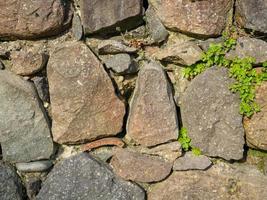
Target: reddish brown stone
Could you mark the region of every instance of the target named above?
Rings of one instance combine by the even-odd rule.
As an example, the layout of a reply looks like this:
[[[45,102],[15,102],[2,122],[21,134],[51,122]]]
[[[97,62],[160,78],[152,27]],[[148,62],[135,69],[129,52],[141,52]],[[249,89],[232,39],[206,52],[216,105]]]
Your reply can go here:
[[[94,141],[84,145],[81,147],[82,151],[89,151],[96,148],[104,146],[113,146],[124,147],[125,144],[121,139],[113,137],[111,138],[105,138],[98,140]]]
[[[85,44],[78,42],[66,42],[56,50],[52,54],[49,61],[47,70],[52,111],[52,117],[53,121],[52,128],[52,132],[54,140],[59,143],[81,143],[81,142],[94,140],[103,137],[114,136],[122,130],[123,120],[125,112],[124,103],[118,99],[114,91],[113,85],[109,77],[100,62]]]
[[[11,71],[19,75],[23,75],[28,76],[26,75],[31,75],[39,71],[46,65],[48,58],[48,57],[46,54],[42,53],[38,53],[30,51],[13,51],[11,54],[11,60],[12,64],[11,67]]]
[[[156,182],[162,180],[168,176],[170,174],[172,166],[172,163],[159,159],[161,158],[151,156],[130,151],[126,149],[120,149],[118,148],[115,153],[111,161],[111,164],[113,168],[115,173],[120,176],[124,179],[129,180],[140,182]]]
[[[195,1],[187,0],[150,0],[151,5],[155,8],[157,14],[163,23],[167,28],[186,33],[207,36],[215,36],[220,35],[225,27],[226,23],[227,15],[232,5],[232,0],[199,0]]]
[[[247,143],[250,147],[265,150],[267,150],[267,82],[264,82],[257,88],[256,93],[256,100],[255,100],[259,105],[261,109],[261,111],[257,113],[254,114],[251,118],[251,119],[246,118],[244,121],[244,125],[246,136]]]
[[[0,2],[0,38],[8,39],[23,38],[30,38],[30,39],[48,36],[55,35],[63,31],[69,23],[72,15],[69,9],[69,4],[65,4],[60,0],[37,0],[33,1],[29,0],[6,0]]]

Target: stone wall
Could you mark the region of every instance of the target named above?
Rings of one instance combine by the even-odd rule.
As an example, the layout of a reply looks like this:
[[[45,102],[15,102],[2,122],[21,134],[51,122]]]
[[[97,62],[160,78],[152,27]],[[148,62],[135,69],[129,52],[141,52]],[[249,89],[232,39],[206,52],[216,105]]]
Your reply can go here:
[[[235,48],[228,52],[227,57],[255,57],[255,69],[260,72],[263,63],[267,61],[267,0],[261,0],[72,0],[6,0],[0,3],[0,200],[14,199],[65,200],[138,200],[211,199],[250,199],[261,200],[266,198],[267,172],[267,81],[257,87],[255,100],[261,108],[261,112],[256,113],[250,118],[242,116],[239,112],[240,99],[238,94],[230,92],[229,88],[233,82],[233,78],[229,78],[228,69],[216,66],[211,67],[190,81],[183,76],[182,70],[199,62],[210,44],[223,42],[223,33],[231,34],[237,41]],[[202,155],[195,155],[194,151],[186,151],[178,141],[179,132],[185,126],[192,144]]]

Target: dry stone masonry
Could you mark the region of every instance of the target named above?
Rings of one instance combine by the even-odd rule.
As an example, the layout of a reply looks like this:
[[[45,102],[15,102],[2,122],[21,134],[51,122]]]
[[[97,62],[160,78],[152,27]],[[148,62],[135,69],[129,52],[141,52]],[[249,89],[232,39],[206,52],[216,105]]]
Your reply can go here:
[[[267,196],[267,63],[267,0],[33,0],[1,0],[0,5],[0,200],[189,200],[265,200]],[[259,109],[250,117],[240,114],[240,107],[246,98],[252,101]],[[236,73],[244,81],[239,87],[239,93],[232,92],[230,88],[237,79]],[[249,57],[254,59],[252,65],[244,59]],[[225,68],[227,63],[236,64]],[[235,75],[230,78],[230,72]]]

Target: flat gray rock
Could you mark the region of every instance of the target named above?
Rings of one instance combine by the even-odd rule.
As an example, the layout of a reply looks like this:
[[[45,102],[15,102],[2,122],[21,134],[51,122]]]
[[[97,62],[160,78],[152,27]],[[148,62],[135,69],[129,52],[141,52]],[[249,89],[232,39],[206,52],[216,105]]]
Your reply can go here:
[[[41,160],[43,161],[39,161],[24,163],[16,163],[16,167],[18,171],[23,172],[41,172],[46,171],[51,168],[53,164],[52,161],[48,160]]]
[[[3,200],[23,200],[25,196],[24,191],[24,189],[21,181],[14,168],[9,165],[4,163],[1,160],[0,162],[0,199]]]
[[[234,59],[236,57],[242,58],[251,57],[255,59],[255,64],[260,64],[266,61],[267,61],[267,42],[264,41],[259,39],[246,37],[239,37],[237,41],[237,45],[236,45],[234,50],[232,50],[226,54],[226,58],[230,59]]]
[[[74,37],[77,41],[81,40],[83,37],[83,28],[82,23],[80,17],[77,13],[75,13],[72,20],[72,33]]]
[[[96,160],[92,157],[85,153],[81,153],[65,160],[55,166],[48,176],[43,185],[36,199],[37,200],[72,200],[76,199],[87,200],[145,200],[145,194],[143,190],[139,187],[133,183],[124,181],[115,176],[111,170],[103,163]]]
[[[199,148],[204,155],[208,155],[214,157],[221,157],[227,160],[235,159],[236,160],[243,158],[244,132],[242,121],[242,117],[239,113],[239,108],[240,102],[239,95],[233,93],[228,89],[233,82],[233,80],[229,78],[228,71],[226,68],[212,67],[207,70],[193,79],[184,94],[182,98],[181,110],[183,125],[188,131],[188,134],[192,141],[191,142],[192,146]]]
[[[239,25],[244,28],[264,33],[267,33],[267,20],[266,22],[267,16],[267,11],[266,13],[267,7],[267,1],[265,0],[237,0],[236,3],[236,20]]]
[[[129,115],[127,123],[127,131],[126,138],[129,140],[142,145],[143,146],[153,146],[177,139],[178,137],[178,122],[175,105],[171,88],[165,73],[161,67],[161,65],[154,61],[153,61],[144,65],[139,72],[137,81],[133,96],[130,102],[130,108]]]
[[[33,84],[24,80],[20,77],[5,70],[1,70],[0,73],[0,125],[0,141],[2,148],[4,160],[12,162],[26,162],[43,159],[49,159],[53,152],[53,144],[47,119],[47,117],[41,104]]]
[[[197,170],[188,171],[174,172],[164,181],[154,185],[148,190],[148,200],[212,200],[252,200],[261,200],[266,199],[267,193],[266,187],[267,183],[267,177],[255,168],[251,166],[233,165],[223,163],[219,163],[204,171],[195,171]]]
[[[142,18],[143,10],[142,0],[114,0],[110,1],[102,0],[81,0],[81,16],[84,29],[86,34],[98,32],[106,34],[107,33],[117,32],[134,28],[142,22]],[[118,26],[120,30],[117,29]]]
[[[102,40],[98,45],[98,53],[101,54],[110,54],[127,53],[136,53],[137,51],[137,49],[133,47],[130,47],[125,44],[121,41],[113,40]]]
[[[110,69],[116,73],[119,74],[123,75],[124,74],[129,74],[136,73],[138,70],[138,66],[136,62],[132,59],[130,55],[120,53],[122,54],[119,54],[113,55],[108,58],[104,59],[105,64],[108,69]]]
[[[177,171],[192,170],[203,170],[209,167],[212,163],[208,157],[203,155],[199,155],[197,156],[195,155],[191,152],[186,152],[184,156],[179,158],[175,160],[173,167],[173,170]]]

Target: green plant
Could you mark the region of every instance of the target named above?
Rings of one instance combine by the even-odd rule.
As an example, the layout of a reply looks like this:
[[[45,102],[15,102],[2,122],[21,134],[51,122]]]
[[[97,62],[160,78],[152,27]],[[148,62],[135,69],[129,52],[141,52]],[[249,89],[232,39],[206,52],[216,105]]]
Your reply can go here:
[[[183,150],[186,151],[192,150],[192,153],[197,156],[201,155],[201,150],[199,148],[193,147],[192,148],[191,141],[191,140],[189,136],[188,137],[188,132],[186,128],[182,127],[179,133],[179,136],[178,141],[179,141],[181,145]]]
[[[229,68],[229,76],[235,79],[235,82],[231,85],[230,89],[231,91],[239,94],[241,102],[240,105],[240,114],[250,117],[256,112],[260,112],[260,107],[255,101],[255,87],[263,81],[267,81],[267,62],[263,62],[263,69],[261,73],[257,73],[253,66],[256,61],[252,58],[239,58],[229,59],[225,58],[225,54],[235,46],[236,40],[229,38],[225,39],[223,43],[215,44],[211,44],[209,48],[203,55],[201,61],[191,66],[184,68],[183,73],[185,78],[191,79],[206,70],[206,69],[216,65],[217,66],[225,67]]]
[[[188,136],[188,133],[186,128],[182,127],[179,133],[179,136],[178,141],[179,141],[181,145],[183,150],[186,151],[188,151],[191,147],[191,140]]]

